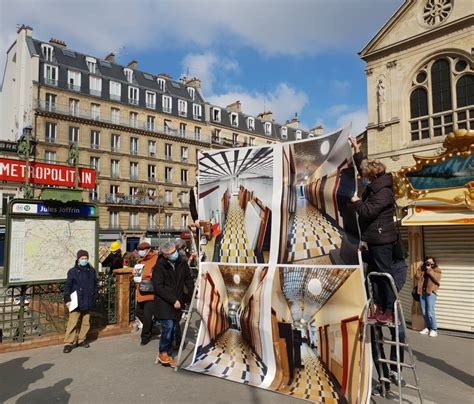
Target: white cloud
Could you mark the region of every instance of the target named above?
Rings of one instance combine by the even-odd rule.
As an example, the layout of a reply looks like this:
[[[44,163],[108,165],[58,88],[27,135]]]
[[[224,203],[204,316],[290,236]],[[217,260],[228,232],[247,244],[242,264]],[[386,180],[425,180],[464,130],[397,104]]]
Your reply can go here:
[[[266,111],[273,111],[273,116],[276,121],[281,123],[293,117],[295,113],[300,114],[302,110],[308,101],[308,97],[304,91],[299,91],[289,86],[285,83],[280,83],[273,91],[269,91],[266,95],[260,92],[238,91],[233,91],[223,94],[210,96],[208,99],[213,104],[225,106],[238,100],[241,102],[243,112],[247,114],[255,116],[264,111],[264,104]]]
[[[358,135],[364,131],[365,131],[367,124],[368,115],[367,114],[367,109],[355,109],[340,116],[336,121],[336,127],[341,128],[346,126],[350,123],[352,123],[352,135]]]

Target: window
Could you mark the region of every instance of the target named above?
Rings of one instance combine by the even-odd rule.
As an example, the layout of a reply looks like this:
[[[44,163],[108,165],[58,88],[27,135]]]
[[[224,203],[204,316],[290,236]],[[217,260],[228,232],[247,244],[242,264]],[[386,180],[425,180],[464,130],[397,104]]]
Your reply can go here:
[[[166,190],[165,193],[165,201],[167,204],[171,204],[173,201],[173,197],[172,199],[173,194],[171,190]]]
[[[119,216],[119,212],[115,212],[113,211],[109,213],[109,223],[110,227],[114,229],[119,228],[119,223],[120,219]]]
[[[181,182],[183,185],[187,185],[188,179],[188,170],[184,169],[181,169]]]
[[[167,183],[171,183],[172,181],[172,167],[165,167],[165,182]]]
[[[56,152],[49,151],[45,151],[45,162],[48,163],[52,163],[52,164],[56,163]]]
[[[187,162],[188,160],[188,147],[181,146],[181,158],[182,162]]]
[[[70,126],[69,129],[69,144],[79,144],[79,127],[74,127]]]
[[[302,138],[302,131],[300,130],[296,130],[295,134],[296,138],[296,140],[301,140]]]
[[[179,136],[184,138],[185,136],[186,138],[186,126],[188,126],[184,123],[180,123],[179,128]]]
[[[238,143],[238,134],[236,133],[232,133],[232,141],[234,145],[237,145]]]
[[[56,141],[56,133],[57,125],[54,123],[47,122],[45,125],[45,141],[48,143],[55,143]]]
[[[130,188],[129,186],[129,195],[132,196],[137,195],[139,191],[138,189],[139,188],[135,186],[131,186]]]
[[[153,116],[148,115],[147,118],[147,129],[150,131],[154,131],[155,129],[155,117]]]
[[[96,59],[90,57],[86,57],[86,62],[88,69],[90,73],[95,74],[97,73],[97,64]]]
[[[81,73],[79,72],[68,70],[68,88],[71,90],[76,91],[80,91],[81,83]]]
[[[213,132],[213,136],[212,141],[219,143],[221,142],[221,130],[217,129],[216,128]]]
[[[181,116],[186,116],[187,114],[187,102],[183,100],[179,99],[178,102],[178,114]]]
[[[113,160],[115,159],[111,160],[111,177],[116,178],[120,177],[120,171],[119,160]]]
[[[148,141],[148,153],[150,157],[152,157],[156,156],[156,141]]]
[[[193,118],[197,120],[200,120],[202,117],[202,106],[199,104],[193,104]]]
[[[221,120],[221,110],[218,108],[214,107],[213,109],[212,107],[212,117],[213,121],[218,122],[222,121]]]
[[[463,57],[448,56],[430,61],[415,73],[409,98],[410,112],[410,135],[412,141],[427,140],[446,135],[456,129],[474,129],[474,72],[470,64]]]
[[[181,216],[181,228],[183,229],[187,228],[188,222],[188,215],[184,215],[186,214],[182,215]]]
[[[150,213],[148,215],[148,229],[155,229],[156,227],[156,214]]]
[[[138,180],[138,162],[130,162],[130,179],[133,180]]]
[[[110,194],[114,195],[119,193],[119,186],[117,185],[110,185]]]
[[[286,140],[288,136],[288,131],[287,127],[281,127],[281,138]]]
[[[111,137],[111,151],[114,152],[119,152],[120,150],[120,135],[118,134],[112,134]]]
[[[171,121],[169,120],[164,120],[164,130],[165,134],[169,135],[173,134],[173,130],[174,131],[171,125]]]
[[[156,194],[156,189],[154,188],[149,188],[147,191],[147,195],[150,197],[154,197]]]
[[[255,138],[251,137],[249,137],[249,146],[254,146],[255,144]]]
[[[139,227],[138,217],[138,213],[136,212],[130,212],[129,217],[129,228],[132,229],[138,229]]]
[[[96,185],[94,188],[89,190],[89,201],[99,201],[99,185]]]
[[[168,96],[163,95],[162,100],[162,104],[163,112],[167,113],[171,113],[172,111],[172,98]]]
[[[129,117],[129,122],[130,126],[135,128],[136,127],[138,126],[138,113],[134,112],[130,112]]]
[[[42,44],[41,47],[44,59],[49,62],[53,62],[54,61],[53,56],[54,58],[54,48],[51,46],[46,44]]]
[[[138,153],[138,138],[132,137],[130,139],[130,154],[133,155],[137,155]]]
[[[148,178],[150,182],[152,182],[156,181],[156,166],[154,165],[148,165]]]
[[[128,96],[129,100],[128,100],[130,104],[137,105],[139,104],[139,89],[135,87],[129,86],[128,89]]]
[[[56,108],[56,95],[48,93],[47,92],[45,96],[46,102],[46,110],[50,112],[55,112]]]
[[[79,100],[75,99],[69,99],[69,112],[71,116],[79,116],[80,109],[79,108]]]
[[[157,81],[160,91],[164,92],[165,90],[166,92],[166,80],[161,78],[158,78]]]
[[[110,99],[120,101],[121,99],[121,83],[113,81],[110,81],[109,85]]]
[[[101,96],[102,90],[102,79],[98,77],[92,76],[89,77],[90,93],[91,95],[100,96]]]
[[[91,158],[90,156],[90,168],[95,169],[99,174],[100,168],[100,159],[101,158],[92,156]]]
[[[100,120],[100,105],[98,104],[92,103],[91,106],[91,119],[96,120]]]
[[[111,108],[111,122],[114,124],[120,124],[120,110],[117,108]]]
[[[165,159],[168,160],[172,160],[172,144],[167,144],[169,143],[165,144]]]
[[[194,132],[195,140],[201,140],[201,127],[196,126],[194,129]]]
[[[99,149],[100,145],[100,131],[95,130],[91,130],[91,148],[95,149]]]
[[[272,124],[269,122],[265,122],[264,125],[264,130],[266,135],[271,135],[272,133]]]
[[[233,111],[230,115],[230,119],[231,125],[236,127],[237,125],[238,127],[238,114],[234,112]]]
[[[248,130],[253,131],[255,130],[255,119],[252,117],[248,117],[247,120],[247,124]]]
[[[165,214],[165,229],[171,229],[172,227],[172,214]]]
[[[146,91],[146,107],[148,108],[155,109],[156,105],[156,93],[148,91]]]
[[[195,99],[195,88],[191,87],[188,87],[187,90],[189,95],[192,101],[193,100]]]
[[[134,76],[133,75],[133,70],[129,68],[124,68],[124,72],[126,79],[129,83],[133,83]]]
[[[189,207],[189,192],[182,192],[179,196],[180,202],[183,208],[184,207]]]
[[[58,82],[58,68],[57,66],[45,65],[44,68],[44,75],[45,83],[49,85],[57,86]]]

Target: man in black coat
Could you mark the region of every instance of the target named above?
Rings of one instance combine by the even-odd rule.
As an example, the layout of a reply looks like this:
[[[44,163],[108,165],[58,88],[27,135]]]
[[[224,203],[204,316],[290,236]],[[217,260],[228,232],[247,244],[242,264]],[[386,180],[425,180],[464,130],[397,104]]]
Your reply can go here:
[[[159,320],[162,326],[162,330],[157,361],[164,365],[174,367],[176,366],[176,362],[172,357],[173,352],[172,345],[177,327],[186,298],[185,287],[188,291],[192,291],[194,286],[189,267],[186,261],[179,258],[179,254],[175,247],[172,243],[163,243],[160,247],[160,256],[153,270],[152,278],[155,296],[156,306],[155,318]]]

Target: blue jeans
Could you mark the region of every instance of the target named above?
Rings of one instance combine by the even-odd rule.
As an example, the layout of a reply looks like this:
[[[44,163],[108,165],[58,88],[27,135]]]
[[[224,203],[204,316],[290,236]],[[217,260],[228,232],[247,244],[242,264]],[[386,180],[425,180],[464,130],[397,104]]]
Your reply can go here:
[[[162,327],[162,331],[160,339],[159,348],[159,352],[162,353],[166,352],[170,357],[173,353],[172,344],[174,339],[176,323],[175,320],[159,320]]]
[[[436,294],[434,293],[429,294],[423,293],[420,297],[420,301],[419,301],[421,309],[423,315],[426,329],[437,331],[437,325],[435,313]]]

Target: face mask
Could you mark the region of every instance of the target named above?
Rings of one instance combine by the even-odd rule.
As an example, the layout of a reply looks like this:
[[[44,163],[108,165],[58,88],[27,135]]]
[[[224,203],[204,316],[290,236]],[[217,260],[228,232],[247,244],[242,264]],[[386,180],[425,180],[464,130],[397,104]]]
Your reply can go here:
[[[148,251],[146,250],[139,250],[138,253],[139,256],[143,258],[144,257],[146,256]]]
[[[88,264],[88,259],[80,259],[79,261],[79,265],[83,267],[87,266]]]
[[[363,179],[362,177],[362,183],[364,186],[368,186],[371,182],[369,179],[364,177]]]
[[[180,252],[176,251],[174,253],[170,255],[169,260],[173,262],[175,262],[179,257],[179,253]]]

